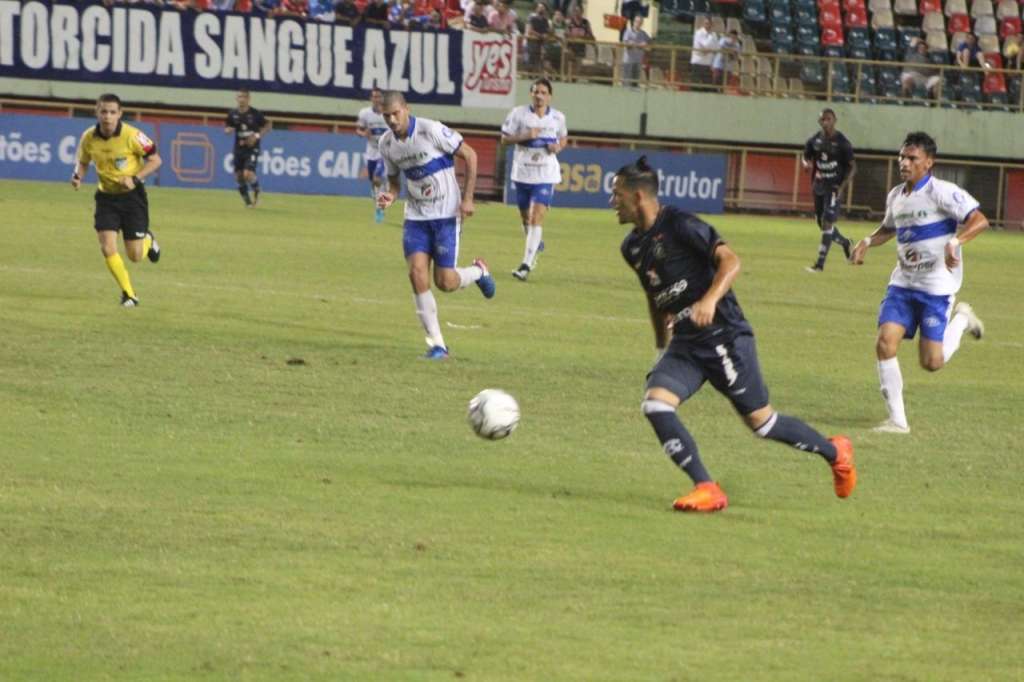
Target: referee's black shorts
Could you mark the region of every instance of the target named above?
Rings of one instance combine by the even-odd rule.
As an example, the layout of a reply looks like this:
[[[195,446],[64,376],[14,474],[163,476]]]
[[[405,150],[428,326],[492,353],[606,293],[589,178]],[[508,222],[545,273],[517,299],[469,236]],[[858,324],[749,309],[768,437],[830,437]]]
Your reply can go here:
[[[94,230],[99,231],[121,231],[125,240],[143,239],[149,231],[149,219],[148,200],[144,185],[137,182],[135,188],[128,192],[117,194],[96,191],[95,198]]]

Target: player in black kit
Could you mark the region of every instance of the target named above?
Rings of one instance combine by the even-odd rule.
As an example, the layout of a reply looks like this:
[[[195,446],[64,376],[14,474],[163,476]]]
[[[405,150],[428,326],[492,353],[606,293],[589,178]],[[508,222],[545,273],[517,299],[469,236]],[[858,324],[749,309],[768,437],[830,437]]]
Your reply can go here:
[[[250,107],[250,91],[244,88],[239,90],[236,96],[238,107],[229,112],[225,124],[225,133],[234,133],[235,137],[233,156],[234,169],[239,191],[247,208],[255,207],[258,203],[261,191],[256,172],[256,167],[260,151],[261,140],[272,127],[261,111]]]
[[[740,270],[740,260],[710,225],[691,214],[658,203],[658,174],[643,158],[620,169],[614,179],[611,203],[621,224],[635,224],[622,243],[622,255],[639,278],[647,296],[659,357],[648,376],[642,408],[669,458],[692,478],[696,488],[674,501],[675,510],[711,512],[726,508],[728,502],[724,491],[714,482],[701,461],[696,443],[676,414],[679,404],[693,396],[707,380],[728,400],[754,434],[821,455],[831,466],[836,496],[849,497],[856,484],[852,442],[843,435],[827,439],[799,419],[779,414],[772,409],[758,363],[753,332],[730,288]]]
[[[836,115],[832,109],[826,108],[820,114],[818,119],[821,131],[809,138],[805,146],[803,164],[812,174],[812,190],[814,195],[816,220],[822,234],[817,259],[814,265],[806,268],[807,272],[818,273],[823,271],[828,252],[833,241],[840,244],[848,261],[851,255],[851,241],[841,234],[835,224],[838,218],[841,194],[856,174],[856,164],[852,145],[844,135],[835,129]]]

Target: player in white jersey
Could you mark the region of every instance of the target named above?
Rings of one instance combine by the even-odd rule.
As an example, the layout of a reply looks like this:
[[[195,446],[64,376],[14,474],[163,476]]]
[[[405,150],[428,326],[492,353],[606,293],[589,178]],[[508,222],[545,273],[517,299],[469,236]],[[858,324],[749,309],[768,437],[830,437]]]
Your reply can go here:
[[[365,154],[366,165],[368,178],[371,184],[371,195],[376,203],[376,199],[384,184],[384,170],[379,151],[378,146],[380,136],[387,131],[388,127],[381,113],[381,103],[382,91],[375,86],[371,91],[370,99],[371,105],[360,110],[357,119],[356,134],[367,139]],[[382,208],[375,206],[375,222],[382,222],[384,213]]]
[[[896,235],[898,261],[879,312],[876,351],[881,389],[890,417],[874,430],[891,433],[909,433],[903,398],[903,381],[897,357],[898,348],[903,338],[913,338],[920,327],[919,358],[921,366],[928,371],[937,371],[946,364],[959,347],[964,330],[979,340],[985,328],[968,303],[954,303],[954,296],[961,287],[963,275],[962,247],[989,226],[988,220],[979,209],[979,203],[967,192],[953,183],[934,178],[931,173],[937,151],[935,142],[927,133],[915,132],[907,135],[899,154],[899,170],[904,182],[889,192],[883,224],[855,247],[851,259],[854,264],[862,264],[868,248],[884,243]]]
[[[511,274],[521,281],[525,281],[536,263],[537,254],[545,248],[542,239],[543,221],[552,199],[555,185],[561,183],[561,173],[557,155],[566,145],[568,133],[564,114],[550,106],[553,90],[549,79],[541,78],[533,83],[530,90],[532,104],[515,107],[508,115],[502,126],[502,144],[515,144],[511,177],[514,184],[526,242],[522,264]]]
[[[487,299],[495,295],[495,283],[484,260],[477,258],[470,267],[456,268],[462,219],[470,217],[475,212],[473,198],[477,174],[477,155],[459,133],[434,120],[412,117],[402,93],[390,91],[383,93],[381,111],[389,129],[380,137],[379,148],[388,178],[388,188],[378,194],[377,205],[385,210],[396,200],[400,191],[399,172],[405,175],[407,195],[404,213],[403,249],[408,265],[417,314],[426,333],[429,348],[425,358],[444,360],[450,355],[440,329],[436,302],[430,287],[430,265],[433,260],[433,281],[442,291],[452,292],[476,283]],[[461,194],[455,171],[455,157],[464,160],[466,169],[465,194]]]

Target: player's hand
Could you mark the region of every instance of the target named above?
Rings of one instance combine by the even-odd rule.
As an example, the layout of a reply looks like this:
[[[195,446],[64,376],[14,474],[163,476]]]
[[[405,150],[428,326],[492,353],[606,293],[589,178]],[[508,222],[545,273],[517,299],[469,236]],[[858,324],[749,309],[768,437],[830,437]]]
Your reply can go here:
[[[959,242],[955,243],[951,241],[945,245],[945,262],[947,269],[951,271],[957,267],[960,263],[959,250]]]
[[[550,143],[547,145],[547,149],[550,153],[555,154],[559,153],[560,149],[558,143]]]
[[[122,176],[118,181],[122,186],[129,190],[135,189],[136,185],[134,177],[130,176]]]
[[[81,178],[76,176],[71,176],[70,183],[74,190],[77,191],[82,183]]]
[[[395,196],[386,191],[382,191],[377,196],[377,206],[382,209],[387,209],[395,202]]]
[[[695,327],[702,328],[711,324],[714,318],[717,303],[709,301],[707,298],[702,298],[691,307],[691,312],[690,317]]]
[[[540,136],[541,130],[540,128],[530,128],[527,139],[531,140],[536,139]]]
[[[460,204],[460,215],[462,219],[470,217],[474,214],[475,210],[473,199],[470,197],[465,197]]]
[[[857,243],[852,252],[849,262],[853,265],[862,265],[864,261],[869,244],[867,239],[863,239]]]

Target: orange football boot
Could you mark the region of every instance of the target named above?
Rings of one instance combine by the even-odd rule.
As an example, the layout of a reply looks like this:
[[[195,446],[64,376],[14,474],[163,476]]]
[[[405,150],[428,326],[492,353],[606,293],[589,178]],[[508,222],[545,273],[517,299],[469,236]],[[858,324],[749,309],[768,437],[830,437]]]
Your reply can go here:
[[[682,511],[713,512],[725,509],[728,505],[727,496],[717,483],[710,481],[700,483],[689,493],[675,500],[673,506],[675,510]]]
[[[833,473],[835,495],[841,498],[845,498],[852,494],[857,482],[857,475],[854,460],[854,451],[852,443],[848,437],[839,435],[829,438],[830,442],[835,446],[837,453],[835,462],[830,465]]]

